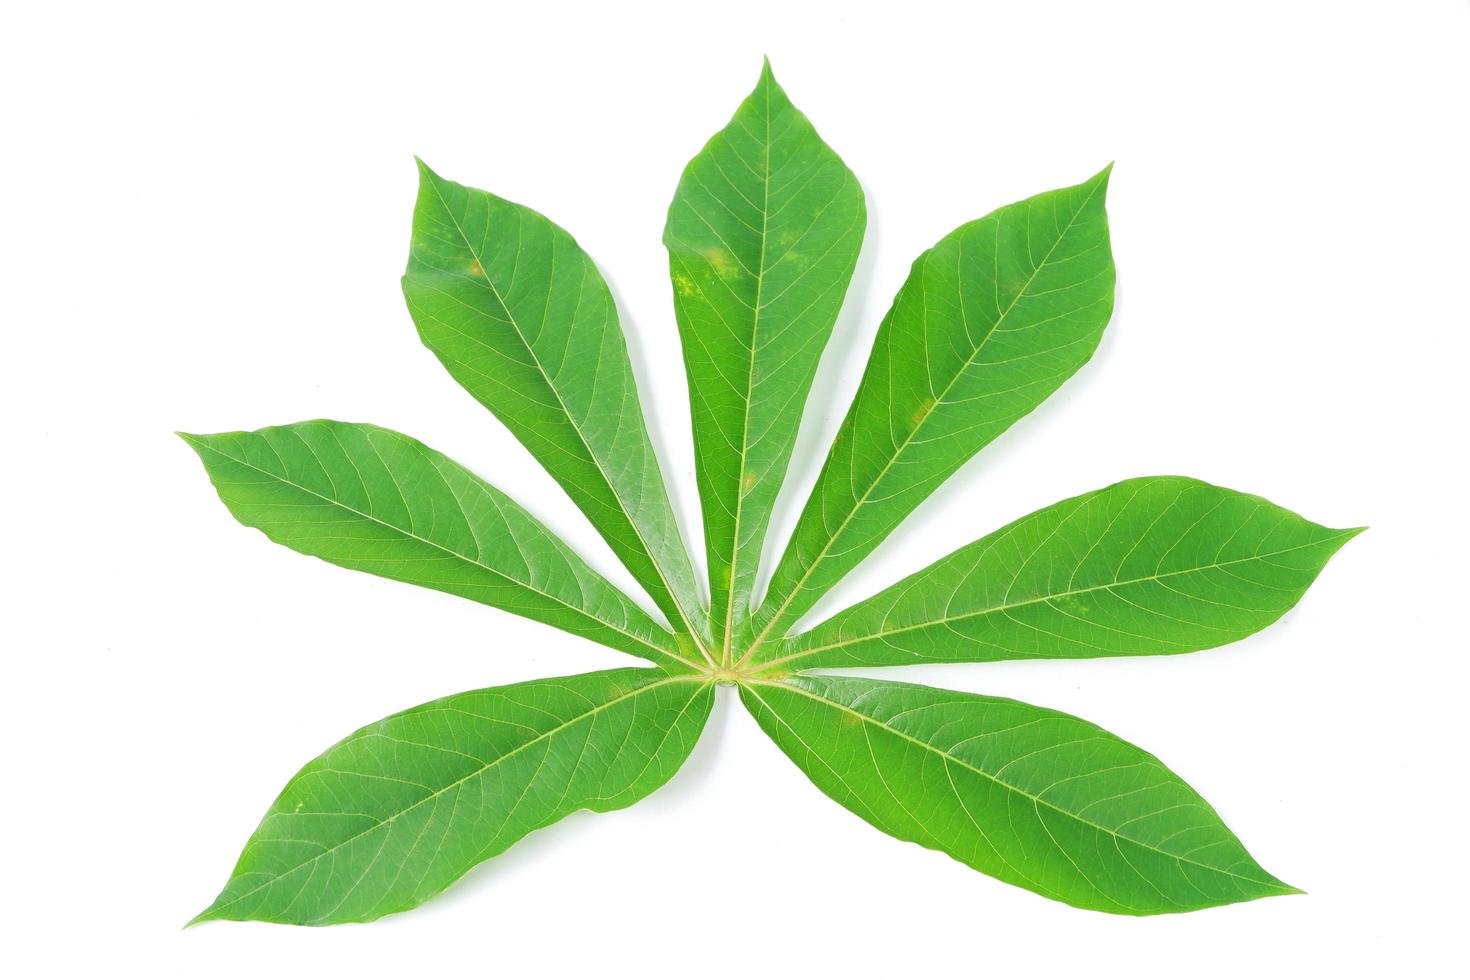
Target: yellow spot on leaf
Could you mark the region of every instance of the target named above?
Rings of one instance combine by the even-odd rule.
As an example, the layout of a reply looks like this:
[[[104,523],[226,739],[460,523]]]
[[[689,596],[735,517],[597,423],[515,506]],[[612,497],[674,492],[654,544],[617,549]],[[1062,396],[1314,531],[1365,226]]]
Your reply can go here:
[[[676,290],[679,295],[687,297],[693,295],[696,290],[694,283],[686,276],[676,273],[673,277]]]
[[[468,267],[468,272],[472,275],[477,276],[481,276],[484,274],[484,270],[478,260],[474,260]]]
[[[1078,615],[1085,615],[1092,611],[1091,604],[1084,598],[1080,596],[1061,596],[1050,600],[1052,606],[1062,611]]]
[[[912,425],[916,427],[923,423],[925,420],[934,409],[936,404],[935,400],[931,397],[923,400],[911,418]]]
[[[757,481],[756,473],[747,471],[742,478],[741,489],[742,496],[749,493],[755,488]]]
[[[714,247],[703,251],[702,256],[718,276],[723,279],[729,278],[735,272],[735,265],[729,252],[722,248]]]

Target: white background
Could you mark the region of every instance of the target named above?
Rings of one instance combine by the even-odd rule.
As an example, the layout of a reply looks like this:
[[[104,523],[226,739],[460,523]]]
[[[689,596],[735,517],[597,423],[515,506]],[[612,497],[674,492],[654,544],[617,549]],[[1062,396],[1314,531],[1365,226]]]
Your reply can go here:
[[[0,959],[10,976],[828,976],[1227,976],[1463,974],[1466,855],[1465,393],[1470,372],[1470,9],[1457,2],[1071,3],[812,5],[736,1],[652,10],[550,3],[313,7],[303,4],[33,4],[12,6],[0,25],[4,454],[3,782]],[[572,230],[612,280],[688,536],[698,544],[687,401],[659,232],[680,168],[753,86],[762,56],[864,183],[872,218],[859,272],[820,377],[779,522],[786,534],[855,383],[876,322],[916,253],[963,220],[1117,162],[1109,202],[1120,281],[1118,311],[1098,356],[1060,393],[969,465],[832,597],[829,612],[1034,507],[1129,476],[1180,473],[1259,493],[1331,526],[1372,525],[1337,557],[1299,608],[1266,633],[1228,649],[1172,658],[955,666],[884,675],[1015,697],[1080,714],[1156,751],[1212,801],[1264,865],[1310,894],[1184,915],[1133,920],[1074,910],[980,876],[946,857],[884,837],[816,792],[725,692],[688,767],[651,799],[612,816],[579,815],[526,841],[419,910],[366,926],[312,930],[255,924],[180,925],[212,898],[266,805],[297,766],[361,723],[449,692],[626,662],[582,640],[455,598],[340,570],[281,549],[229,519],[176,429],[212,432],[323,416],[380,423],[422,437],[516,495],[620,582],[630,581],[554,484],[418,343],[396,284],[406,258],[416,152],[446,175],[535,206]]]

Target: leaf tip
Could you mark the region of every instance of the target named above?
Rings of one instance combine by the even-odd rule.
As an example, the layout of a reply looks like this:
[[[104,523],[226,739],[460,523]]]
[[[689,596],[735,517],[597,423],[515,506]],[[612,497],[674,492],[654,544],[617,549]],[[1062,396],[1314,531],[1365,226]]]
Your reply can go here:
[[[1337,535],[1336,540],[1332,542],[1331,552],[1329,553],[1329,557],[1337,552],[1350,541],[1368,529],[1367,525],[1349,528],[1336,529],[1335,534]]]
[[[775,78],[770,59],[768,55],[762,55],[762,67],[756,87],[756,92],[766,89],[774,89],[780,92],[780,86]]]
[[[1256,898],[1269,897],[1282,897],[1296,895],[1307,895],[1306,891],[1282,880],[1264,869],[1260,869],[1270,884],[1268,888],[1263,890]]]
[[[182,927],[183,930],[188,930],[200,924],[214,919],[215,906],[211,905],[187,921]]]
[[[443,180],[422,158],[415,154],[413,158],[419,175],[421,184],[426,183],[437,183]]]

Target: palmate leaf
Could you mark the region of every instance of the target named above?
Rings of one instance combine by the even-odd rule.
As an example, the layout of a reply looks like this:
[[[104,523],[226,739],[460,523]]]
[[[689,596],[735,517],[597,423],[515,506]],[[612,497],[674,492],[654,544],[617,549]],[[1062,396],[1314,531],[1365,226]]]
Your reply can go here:
[[[963,463],[1037,405],[1089,359],[1112,312],[1114,275],[1104,204],[1110,168],[1083,184],[1030,198],[960,227],[918,258],[883,322],[860,386],[769,586],[753,648],[785,631]]]
[[[581,808],[604,812],[628,806],[664,784],[687,758],[712,708],[712,685],[690,676],[674,678],[653,670],[623,669],[515,684],[454,695],[396,714],[357,731],[308,764],[288,784],[252,835],[222,893],[196,920],[249,919],[298,924],[361,922],[413,907],[441,891],[476,864],[499,853],[524,836]]]
[[[1262,499],[1179,476],[1133,479],[1047,507],[969,545],[797,637],[789,652],[771,661],[785,669],[1039,658],[1075,658],[1191,652],[1233,642],[1270,625],[1296,604],[1330,557],[1361,529],[1335,530],[1317,525]]]
[[[458,382],[500,419],[560,483],[670,620],[685,633],[703,636],[704,624],[692,570],[648,434],[612,295],[596,266],[570,235],[536,212],[496,196],[445,180],[420,162],[420,190],[414,216],[412,247],[402,289],[421,337]]]
[[[676,190],[664,232],[690,389],[697,477],[701,498],[710,581],[712,630],[726,655],[746,616],[771,510],[789,464],[804,404],[855,265],[866,220],[863,193],[855,178],[778,85],[767,62],[756,87],[731,120],[687,166]]]
[[[764,67],[755,89],[682,174],[664,233],[689,385],[696,465],[710,572],[710,604],[703,604],[649,437],[612,296],[594,264],[567,233],[533,210],[441,178],[422,165],[404,293],[421,338],[462,386],[506,424],[580,507],[667,619],[667,628],[606,580],[524,509],[465,468],[406,435],[367,425],[323,421],[206,436],[186,435],[233,516],[286,546],[341,566],[468,597],[569,631],[657,665],[472,691],[413,709],[360,730],[305,767],[272,806],[217,901],[198,917],[313,923],[361,921],[415,906],[528,833],[576,810],[625,807],[663,783],[686,758],[710,711],[714,685],[734,685],[758,723],[823,791],[887,834],[938,849],[983,872],[1074,906],[1126,914],[1179,912],[1295,891],[1261,868],[1203,799],[1152,756],[1080,719],[1018,702],[867,679],[810,676],[807,669],[944,662],[1171,654],[1220,646],[1264,628],[1294,606],[1332,555],[1358,531],[1325,528],[1257,497],[1177,476],[1130,480],[1049,506],[980,539],[800,634],[791,633],[810,608],[967,460],[1051,394],[1089,359],[1112,312],[1114,274],[1104,202],[1110,170],[1076,186],[1038,195],[961,226],[918,258],[883,321],[859,388],[758,608],[752,609],[759,562],[814,375],[856,262],[866,216],[858,182]]]
[[[672,636],[515,502],[447,457],[404,435],[374,426],[321,420],[257,431],[183,436],[198,453],[224,503],[241,523],[260,529],[276,542],[341,566],[455,594],[532,618],[663,665],[685,665]]]
[[[767,734],[826,794],[887,834],[944,852],[994,877],[1078,907],[1128,914],[1178,912],[1297,891],[1261,869],[1205,801],[1153,756],[1083,720],[1018,702],[864,678],[796,677],[781,683],[751,683],[741,696]]]

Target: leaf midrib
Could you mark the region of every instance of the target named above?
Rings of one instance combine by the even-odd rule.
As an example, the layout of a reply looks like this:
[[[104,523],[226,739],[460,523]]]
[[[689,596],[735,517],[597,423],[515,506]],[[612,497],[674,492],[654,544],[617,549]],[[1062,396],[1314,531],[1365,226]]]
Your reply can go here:
[[[317,498],[333,506],[409,538],[480,569],[498,578],[548,599],[571,612],[623,635],[662,656],[671,657],[689,667],[699,670],[698,665],[687,660],[672,650],[656,645],[648,639],[569,603],[564,599],[511,576],[459,551],[426,538],[319,492],[311,488],[207,444],[195,442],[197,446],[281,483]],[[612,591],[616,588],[603,579],[603,583]]]
[[[725,589],[725,611],[722,639],[721,665],[730,668],[734,658],[732,644],[741,551],[741,525],[746,494],[744,484],[748,461],[750,421],[758,344],[758,334],[762,312],[762,295],[766,272],[765,262],[769,231],[771,122],[770,117],[770,81],[763,78],[765,138],[763,142],[763,187],[761,239],[750,335],[739,460],[738,477],[735,485],[736,503],[732,524],[729,585]]]
[[[1255,878],[1212,865],[1184,856],[1172,854],[1154,845],[1088,820],[979,768],[922,739],[917,738],[850,707],[794,685],[778,681],[748,680],[745,685],[777,687],[793,692],[837,709],[881,730],[906,740],[952,763],[986,778],[1002,789],[1015,793],[1032,801],[1034,806],[1044,806],[1065,817],[1106,834],[1115,839],[1130,843],[1173,860],[1254,884],[1272,888],[1284,887],[1281,882]],[[781,715],[762,697],[755,695],[778,719]],[[790,724],[781,718],[783,724],[795,731]],[[1201,799],[1201,805],[1209,806]]]
[[[865,489],[862,495],[848,510],[838,528],[830,534],[817,556],[810,562],[747,650],[737,666],[742,666],[755,654],[770,632],[780,622],[784,612],[802,591],[806,582],[825,559],[830,550],[885,477],[962,377],[974,364],[976,359],[1028,291],[1041,271],[1049,262],[1055,251],[1070,232],[1082,212],[1096,193],[1099,185],[1095,185],[1078,205],[1067,223],[1011,302],[991,326],[982,340],[946,385],[944,389],[924,411],[900,446],[896,448],[877,475]],[[966,319],[961,305],[962,322]]]
[[[836,641],[796,652],[787,656],[764,662],[760,666],[767,667],[802,659],[827,651],[883,638],[907,632],[990,615],[1028,606],[1091,593],[1211,570],[1249,562],[1259,561],[1324,544],[1326,539],[1248,557],[1204,564],[1189,568],[1069,590],[1010,603],[1003,604],[890,629],[884,629],[852,638]]]
[[[580,722],[631,698],[672,683],[696,683],[708,685],[707,679],[691,676],[678,676],[664,678],[636,688],[611,700],[603,702],[543,732],[404,808],[376,822],[371,826],[339,842],[243,893],[222,905],[212,906],[193,921],[198,921],[209,915],[231,907],[288,875],[293,874],[407,814],[425,803],[433,800],[473,779],[477,778],[529,747],[554,736]]]

